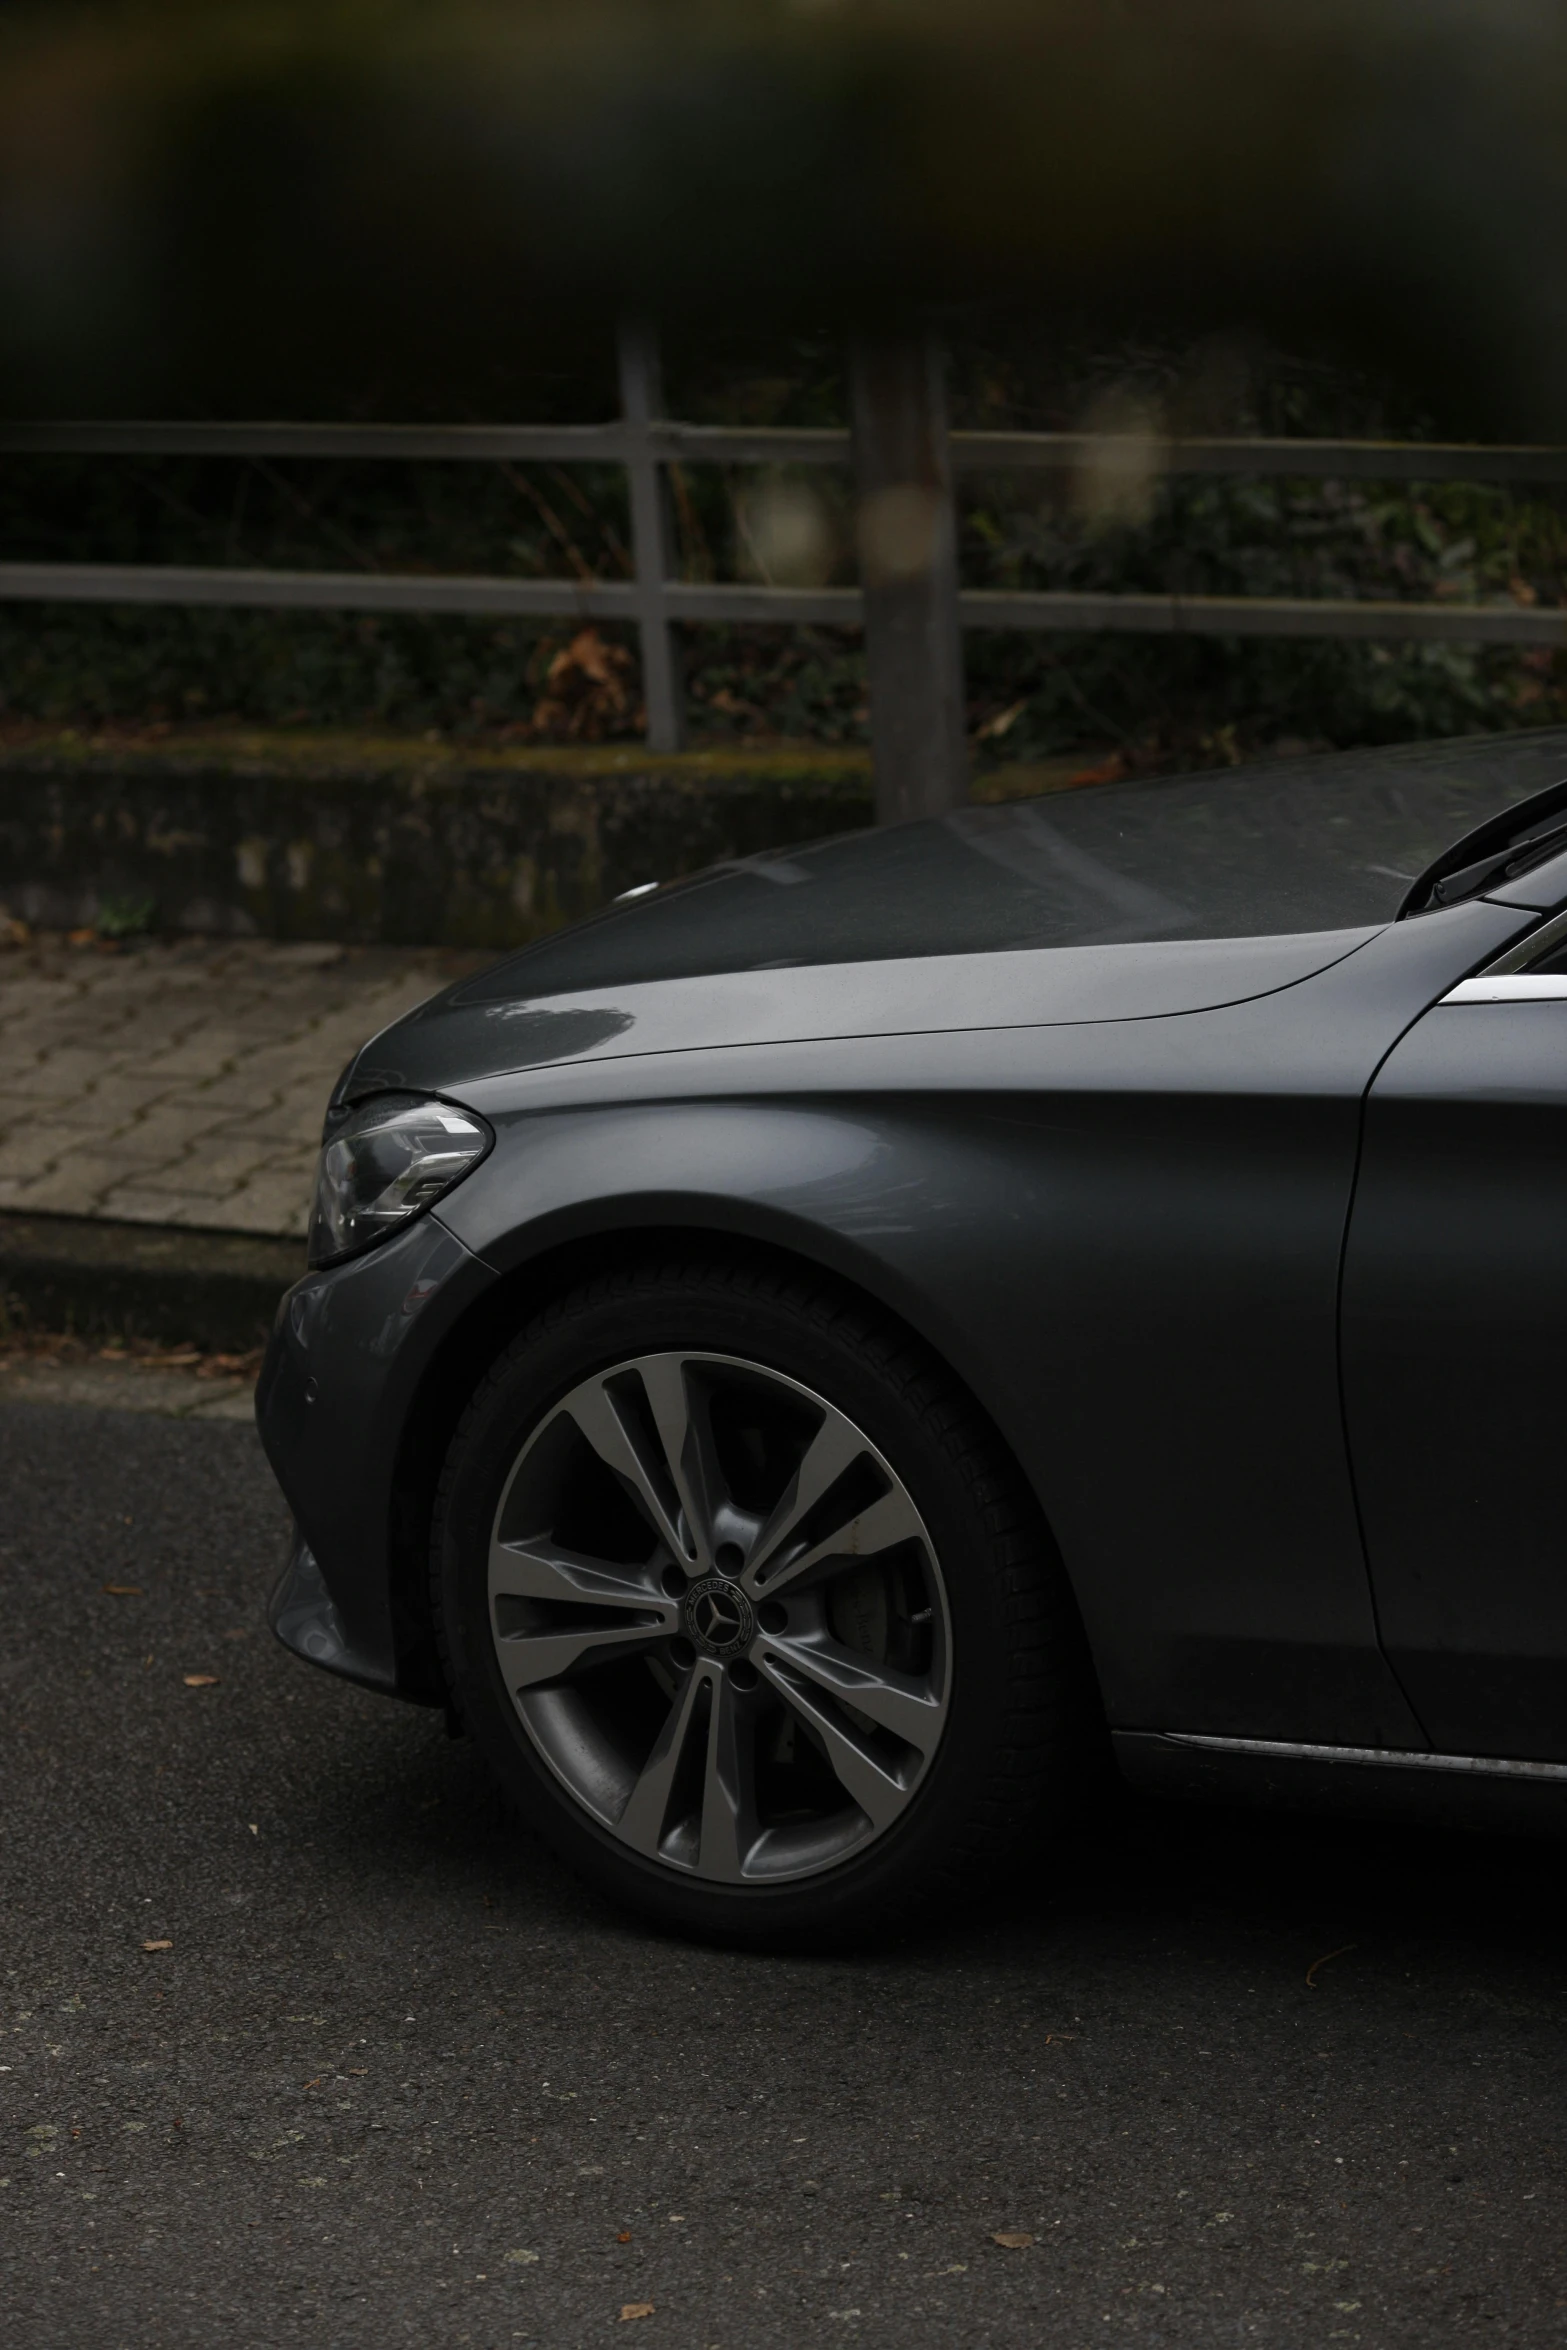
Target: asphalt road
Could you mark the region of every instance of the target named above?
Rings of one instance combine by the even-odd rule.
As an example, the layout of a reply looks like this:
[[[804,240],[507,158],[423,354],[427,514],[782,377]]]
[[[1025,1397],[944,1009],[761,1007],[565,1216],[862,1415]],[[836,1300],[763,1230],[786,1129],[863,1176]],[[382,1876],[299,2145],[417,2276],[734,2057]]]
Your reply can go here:
[[[471,1752],[429,1714],[372,1700],[293,1663],[260,1625],[282,1514],[249,1429],[17,1403],[0,1409],[0,1787],[0,2320],[9,2341],[69,2345],[695,2345],[1017,2345],[1518,2343],[1559,2345],[1567,2328],[1567,1969],[1556,1892],[1562,1857],[1538,1846],[1152,1813],[991,1917],[937,1919],[929,1940],[853,1961],[763,1960],[659,1941],[602,1907],[496,1813]]]

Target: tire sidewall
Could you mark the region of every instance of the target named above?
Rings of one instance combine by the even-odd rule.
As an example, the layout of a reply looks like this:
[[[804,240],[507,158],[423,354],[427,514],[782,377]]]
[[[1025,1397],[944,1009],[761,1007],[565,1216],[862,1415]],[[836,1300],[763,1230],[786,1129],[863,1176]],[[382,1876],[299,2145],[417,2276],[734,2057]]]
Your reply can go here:
[[[911,1899],[938,1898],[953,1846],[971,1838],[1004,1725],[1017,1706],[1008,1666],[1018,1578],[1000,1569],[964,1469],[964,1448],[944,1442],[939,1380],[888,1376],[901,1350],[852,1316],[691,1277],[566,1301],[523,1333],[484,1380],[454,1441],[436,1521],[433,1563],[439,1628],[455,1707],[511,1801],[573,1867],[607,1893],[675,1931],[762,1942],[857,1931],[904,1911]],[[562,1397],[585,1378],[637,1356],[673,1350],[728,1355],[796,1380],[844,1412],[902,1478],[927,1527],[946,1590],[951,1640],[950,1709],[940,1745],[904,1814],[866,1849],[821,1873],[776,1885],[715,1886],[639,1856],[582,1810],[534,1747],[505,1687],[490,1631],[488,1561],[491,1533],[506,1484],[525,1442]]]

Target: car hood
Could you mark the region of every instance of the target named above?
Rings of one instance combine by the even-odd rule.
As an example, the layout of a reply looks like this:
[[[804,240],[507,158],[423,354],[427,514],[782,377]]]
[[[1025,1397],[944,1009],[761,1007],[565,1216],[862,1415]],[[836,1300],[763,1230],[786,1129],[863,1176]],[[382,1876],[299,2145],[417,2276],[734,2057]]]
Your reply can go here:
[[[738,973],[620,985],[541,1000],[522,994],[475,1001],[461,985],[414,1011],[365,1046],[339,1087],[339,1101],[385,1090],[457,1091],[475,1080],[562,1062],[807,1040],[1151,1018],[1215,1008],[1297,984],[1357,950],[1386,926],[1247,939],[1002,952]]]
[[[354,1095],[389,1087],[451,1088],[473,1079],[563,1060],[850,1035],[1148,1017],[1206,1009],[1298,984],[1395,920],[1416,876],[1463,833],[1567,775],[1567,729],[1285,761],[1209,774],[1113,783],[844,837],[730,863],[636,895],[448,990],[373,1041],[344,1080]]]

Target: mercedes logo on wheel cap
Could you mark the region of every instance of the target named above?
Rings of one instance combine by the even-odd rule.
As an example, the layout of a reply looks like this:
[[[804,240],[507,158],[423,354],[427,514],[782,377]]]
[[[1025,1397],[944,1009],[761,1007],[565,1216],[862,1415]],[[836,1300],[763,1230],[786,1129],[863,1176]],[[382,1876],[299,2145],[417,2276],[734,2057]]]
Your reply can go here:
[[[755,1629],[753,1612],[745,1595],[737,1585],[722,1577],[711,1576],[692,1585],[684,1597],[682,1613],[686,1631],[697,1648],[705,1655],[723,1660],[736,1654],[749,1644]]]

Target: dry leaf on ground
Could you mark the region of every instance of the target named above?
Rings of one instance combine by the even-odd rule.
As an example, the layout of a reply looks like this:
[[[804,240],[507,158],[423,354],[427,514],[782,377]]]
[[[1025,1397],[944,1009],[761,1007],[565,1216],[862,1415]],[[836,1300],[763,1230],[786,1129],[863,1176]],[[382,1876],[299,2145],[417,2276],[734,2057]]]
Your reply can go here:
[[[100,1362],[140,1368],[195,1367],[198,1376],[215,1378],[252,1377],[258,1373],[263,1352],[259,1348],[242,1354],[206,1354],[198,1347],[184,1342],[174,1346],[133,1336],[97,1344],[68,1333],[41,1331],[29,1328],[0,1333],[0,1364],[28,1363],[54,1367]]]
[[[188,1673],[182,1676],[185,1686],[192,1688],[208,1687],[218,1684],[219,1676],[207,1673]]]
[[[1121,779],[1127,772],[1127,761],[1121,752],[1115,751],[1101,762],[1076,771],[1068,779],[1069,785],[1073,787],[1113,782]]]
[[[174,1946],[172,1939],[168,1938],[144,1940],[141,1946],[144,1952],[152,1953],[170,1950]]]
[[[117,1583],[106,1583],[101,1587],[105,1594],[115,1596],[143,1596],[143,1587]]]
[[[621,2321],[645,2318],[655,2314],[655,2305],[649,2302],[630,2302],[622,2305],[619,2313]]]
[[[991,2240],[1002,2249],[1024,2249],[1034,2244],[1035,2238],[1033,2233],[1022,2231],[999,2231],[992,2234]]]

